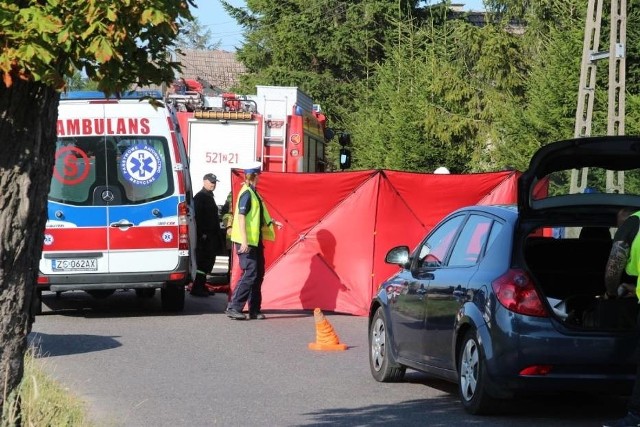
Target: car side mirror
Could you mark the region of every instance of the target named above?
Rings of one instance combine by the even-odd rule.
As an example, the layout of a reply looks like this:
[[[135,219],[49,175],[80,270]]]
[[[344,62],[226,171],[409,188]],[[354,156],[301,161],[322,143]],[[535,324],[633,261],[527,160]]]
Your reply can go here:
[[[409,268],[410,264],[410,260],[409,249],[407,246],[398,246],[389,250],[385,258],[385,262],[389,264],[396,264],[403,268]]]

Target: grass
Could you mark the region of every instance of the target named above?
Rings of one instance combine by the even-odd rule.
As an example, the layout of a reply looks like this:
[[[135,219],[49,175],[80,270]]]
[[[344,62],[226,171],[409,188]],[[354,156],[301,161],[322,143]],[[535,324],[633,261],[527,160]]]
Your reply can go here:
[[[33,427],[54,427],[73,426],[88,427],[93,425],[89,420],[84,403],[78,398],[70,393],[45,373],[41,364],[33,354],[33,350],[29,350],[25,356],[24,363],[24,373],[22,381],[17,389],[8,397],[3,409],[2,418],[0,422],[0,427],[12,427],[16,426]]]

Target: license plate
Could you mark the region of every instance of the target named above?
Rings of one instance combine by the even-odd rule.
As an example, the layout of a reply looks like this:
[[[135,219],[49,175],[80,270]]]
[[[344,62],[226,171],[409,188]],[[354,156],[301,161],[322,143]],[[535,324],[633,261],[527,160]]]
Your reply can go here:
[[[98,271],[97,259],[93,258],[94,259],[74,259],[70,258],[68,259],[52,259],[52,270],[55,272],[64,272],[87,271]]]

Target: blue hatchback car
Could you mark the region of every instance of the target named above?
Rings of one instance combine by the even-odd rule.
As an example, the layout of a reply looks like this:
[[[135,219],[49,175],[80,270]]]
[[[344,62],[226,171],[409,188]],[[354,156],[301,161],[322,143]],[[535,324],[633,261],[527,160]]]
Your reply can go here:
[[[381,284],[370,306],[369,323],[369,357],[371,373],[378,382],[401,381],[407,367],[458,383],[461,404],[470,414],[492,413],[500,400],[527,394],[551,391],[592,390],[623,394],[630,392],[635,376],[638,302],[635,296],[605,300],[604,274],[619,209],[626,207],[640,207],[640,137],[596,137],[561,141],[542,147],[532,158],[528,169],[518,180],[518,206],[468,206],[455,211],[438,223],[412,252],[407,245],[393,248],[386,254],[386,262],[400,266],[398,272]]]

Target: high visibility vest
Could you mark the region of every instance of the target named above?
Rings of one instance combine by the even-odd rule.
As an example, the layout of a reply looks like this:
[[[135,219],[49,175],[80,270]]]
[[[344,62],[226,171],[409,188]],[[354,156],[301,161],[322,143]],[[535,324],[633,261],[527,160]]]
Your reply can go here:
[[[627,274],[633,276],[637,276],[638,278],[636,285],[636,295],[640,301],[640,278],[639,274],[640,268],[640,237],[639,239],[640,232],[634,238],[630,250],[630,256],[628,260],[626,265],[625,270]],[[640,218],[640,211],[633,214],[632,215]]]
[[[251,200],[251,208],[245,217],[245,224],[247,239],[247,244],[253,246],[257,246],[261,237],[264,240],[275,240],[275,233],[273,227],[272,220],[266,208],[257,194],[249,185],[244,184],[238,196],[234,212],[231,238],[232,242],[241,243],[241,233],[238,220],[239,214],[238,205],[241,197],[244,192],[249,191]],[[260,212],[262,212],[262,222],[260,216]]]

